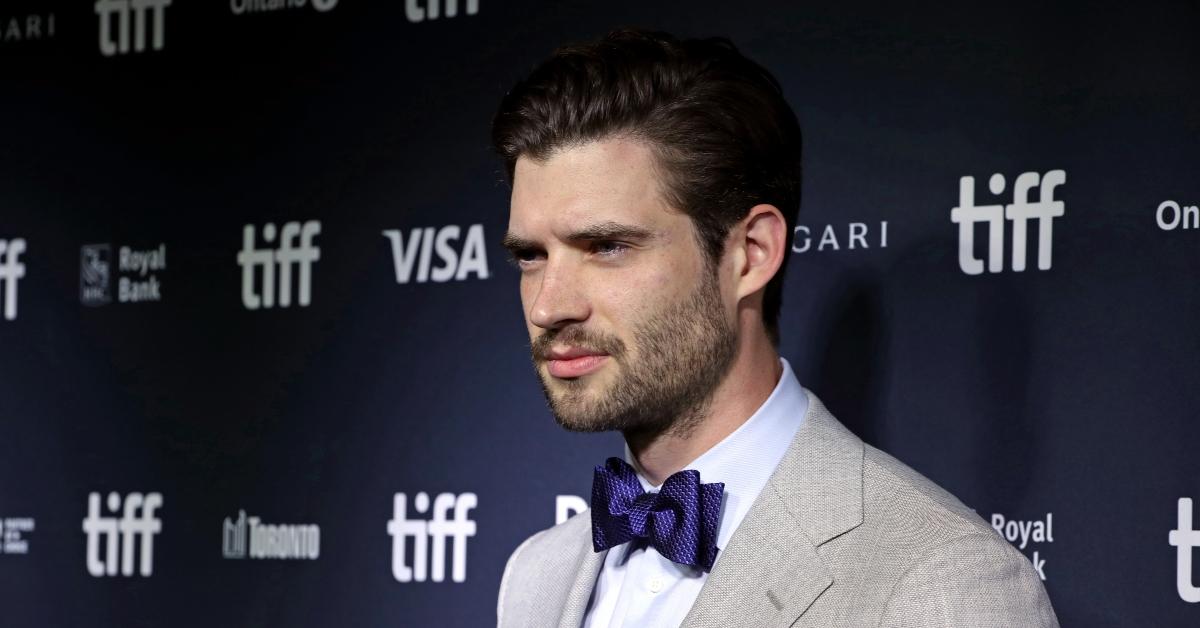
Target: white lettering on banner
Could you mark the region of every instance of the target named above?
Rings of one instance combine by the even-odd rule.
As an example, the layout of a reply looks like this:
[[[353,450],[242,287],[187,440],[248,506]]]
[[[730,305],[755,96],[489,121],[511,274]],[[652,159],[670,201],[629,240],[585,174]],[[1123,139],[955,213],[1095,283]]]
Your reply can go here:
[[[134,572],[135,537],[140,537],[140,560],[138,572],[142,576],[151,576],[153,565],[153,537],[162,531],[162,521],[153,515],[163,504],[162,494],[154,492],[143,495],[137,492],[129,493],[123,500],[118,492],[110,492],[106,501],[108,513],[124,512],[121,518],[101,516],[100,494],[92,491],[88,498],[88,516],[83,520],[82,528],[86,536],[86,564],[88,572],[94,577],[113,576],[117,574],[118,564],[118,551],[120,551],[120,573],[124,576],[132,576]],[[105,549],[102,561],[100,549],[102,540]]]
[[[303,559],[314,560],[320,557],[320,528],[314,524],[265,524],[257,517],[247,516],[244,510],[240,510],[236,521],[225,518],[223,524],[223,541],[222,548],[223,556],[228,559],[239,559],[248,557],[252,559]]]
[[[163,50],[165,43],[165,10],[172,4],[172,0],[96,0],[94,7],[96,13],[99,17],[99,49],[104,56],[130,53],[132,33],[132,52],[143,52],[146,48],[147,24],[150,23],[152,50]],[[116,25],[114,40],[113,27],[114,20]]]
[[[340,0],[310,0],[285,0],[230,0],[230,10],[235,15],[241,15],[247,13],[258,13],[292,9],[300,9],[310,5],[318,12],[328,12],[335,8]]]
[[[1200,228],[1200,207],[1195,205],[1181,206],[1173,200],[1167,200],[1160,203],[1156,211],[1156,223],[1161,230],[1171,231],[1181,227],[1185,230],[1190,230]]]
[[[1193,529],[1193,502],[1191,498],[1182,497],[1178,499],[1177,528],[1169,532],[1168,538],[1169,544],[1177,548],[1177,571],[1176,582],[1178,595],[1187,603],[1200,603],[1200,587],[1196,586],[1193,580],[1193,565],[1192,561],[1194,548],[1200,547],[1200,530]]]
[[[167,246],[161,243],[154,249],[138,250],[125,246],[119,247],[117,269],[119,275],[117,300],[121,303],[152,302],[162,301],[162,285],[157,273],[167,268]],[[83,304],[93,306],[109,304],[112,299],[112,273],[111,246],[107,244],[90,244],[81,247],[80,298]]]
[[[393,507],[393,519],[387,523],[387,532],[392,538],[392,574],[398,582],[424,582],[427,578],[435,582],[445,581],[446,538],[451,537],[453,541],[451,578],[454,583],[465,582],[467,563],[467,539],[476,535],[476,523],[468,518],[469,511],[477,506],[477,496],[473,493],[464,493],[457,496],[451,493],[441,493],[433,500],[433,515],[431,520],[409,519],[407,511],[408,500],[406,493],[395,493]],[[412,502],[417,514],[425,514],[431,508],[428,493],[418,492]],[[413,560],[410,566],[407,557],[408,538],[413,540]],[[453,509],[453,519],[447,519],[447,514]]]
[[[26,268],[19,260],[22,253],[26,252],[26,241],[20,237],[9,240],[0,240],[0,284],[3,284],[3,289],[0,293],[0,297],[3,301],[3,319],[10,321],[15,320],[18,312],[18,281],[24,277]]]
[[[959,206],[951,209],[951,221],[959,225],[959,266],[964,273],[975,276],[984,272],[984,262],[975,256],[975,224],[981,222],[987,223],[988,241],[987,269],[991,274],[1003,271],[1004,235],[1004,219],[1012,223],[1011,269],[1017,273],[1026,269],[1027,237],[1027,222],[1032,219],[1038,219],[1038,252],[1037,265],[1040,270],[1050,270],[1052,263],[1052,251],[1053,219],[1064,216],[1065,206],[1063,202],[1054,199],[1055,189],[1066,182],[1065,170],[1051,170],[1043,176],[1035,172],[1024,172],[1017,177],[1013,192],[1013,203],[1008,205],[975,205],[975,179],[971,175],[960,178],[960,191]],[[1005,177],[998,173],[992,175],[989,181],[989,189],[994,196],[1004,192],[1006,185]],[[1038,187],[1039,201],[1033,202],[1028,199],[1030,189]]]
[[[1044,519],[1026,520],[1007,519],[1003,514],[993,513],[991,519],[991,526],[1005,539],[1015,545],[1019,542],[1018,549],[1024,550],[1031,542],[1037,544],[1054,542],[1053,533],[1053,514],[1048,512]],[[1030,558],[1035,570],[1043,581],[1047,579],[1045,571],[1045,560],[1038,550],[1034,550]]]
[[[35,520],[30,517],[9,517],[0,519],[0,554],[18,555],[29,554],[28,540],[22,536],[35,531]]]
[[[405,9],[408,20],[414,23],[437,19],[443,15],[448,18],[454,18],[458,13],[458,0],[405,0]],[[479,0],[465,0],[465,15],[476,15],[479,10]]]
[[[416,270],[415,281],[420,284],[430,280],[434,282],[463,281],[473,274],[480,279],[486,279],[490,276],[487,261],[483,228],[480,223],[468,227],[460,251],[454,247],[462,232],[460,227],[456,225],[412,229],[406,243],[401,229],[384,230],[382,234],[390,241],[397,284],[407,284],[414,278],[414,265]],[[439,262],[435,265],[432,260],[435,253]]]
[[[0,18],[0,43],[14,43],[26,41],[32,41],[52,38],[55,34],[55,13],[33,14],[15,17]]]
[[[868,223],[856,222],[847,224],[845,239],[848,250],[863,249],[871,248],[868,239],[870,235],[870,229]],[[794,235],[792,249],[793,253],[805,253],[812,250],[812,230],[806,225],[797,225],[794,229]],[[821,234],[816,249],[817,253],[827,250],[840,250],[841,246],[834,225],[827,224],[821,230]],[[879,236],[875,243],[878,248],[888,248],[888,221],[880,221],[876,234]]]
[[[566,521],[575,514],[588,510],[588,503],[581,497],[573,495],[556,495],[555,522],[556,525]]]
[[[278,249],[256,249],[254,225],[245,225],[243,229],[243,247],[237,256],[237,262],[242,268],[242,301],[245,308],[252,310],[275,307],[277,291],[279,307],[285,308],[291,306],[292,294],[292,266],[298,265],[298,306],[305,307],[311,304],[312,265],[320,259],[320,249],[312,241],[321,232],[321,222],[313,220],[303,222],[287,222],[279,232],[280,240]],[[267,245],[275,242],[277,231],[273,222],[262,227],[262,239]],[[257,269],[261,269],[261,291],[256,287]],[[300,236],[300,246],[294,246],[294,239]],[[278,268],[278,292],[276,288],[276,268]]]

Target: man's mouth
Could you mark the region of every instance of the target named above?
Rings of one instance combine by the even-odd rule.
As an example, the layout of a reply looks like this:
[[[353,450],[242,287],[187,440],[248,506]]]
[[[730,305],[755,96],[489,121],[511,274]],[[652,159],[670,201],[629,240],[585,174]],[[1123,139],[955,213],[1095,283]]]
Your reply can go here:
[[[550,375],[557,378],[575,378],[595,372],[609,359],[610,355],[597,351],[575,347],[566,347],[564,348],[552,348],[544,356]]]

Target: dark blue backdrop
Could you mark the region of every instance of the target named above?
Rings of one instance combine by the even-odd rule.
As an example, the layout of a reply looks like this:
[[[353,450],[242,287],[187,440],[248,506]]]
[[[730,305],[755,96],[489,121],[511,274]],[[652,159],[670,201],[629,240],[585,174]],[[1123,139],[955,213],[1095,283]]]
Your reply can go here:
[[[505,90],[557,45],[624,25],[659,27],[684,35],[724,34],[778,75],[806,131],[805,197],[785,297],[782,351],[805,383],[855,432],[942,484],[1008,535],[1040,567],[1063,626],[1200,626],[1200,604],[1186,601],[1199,577],[1176,569],[1192,551],[1179,521],[1180,498],[1200,499],[1198,222],[1200,122],[1196,9],[1179,4],[1007,2],[953,7],[884,2],[855,6],[806,2],[441,0],[169,3],[140,8],[126,0],[93,3],[6,3],[0,12],[0,298],[14,316],[0,316],[0,624],[7,626],[475,626],[491,624],[503,561],[522,538],[555,522],[556,496],[586,494],[592,465],[621,450],[620,437],[572,435],[555,427],[532,375],[514,271],[497,245],[506,225],[507,191],[488,143],[490,117]],[[1024,204],[1014,190],[1021,174],[1058,171],[1062,216],[1028,220],[1024,271],[1012,269],[1019,219],[998,220],[1004,248],[997,272],[964,273],[954,207],[1000,205],[1049,215],[1035,187]],[[988,224],[979,223],[966,258],[989,259]],[[274,306],[262,307],[268,265],[275,281]],[[974,198],[960,198],[960,180],[974,177]],[[1006,179],[999,195],[987,187],[994,173]]]

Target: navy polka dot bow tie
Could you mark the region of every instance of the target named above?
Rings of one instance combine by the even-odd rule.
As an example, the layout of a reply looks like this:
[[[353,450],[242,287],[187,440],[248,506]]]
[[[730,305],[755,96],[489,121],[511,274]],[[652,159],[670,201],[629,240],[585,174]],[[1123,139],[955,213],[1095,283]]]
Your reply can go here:
[[[606,465],[595,468],[591,502],[593,545],[595,551],[599,552],[635,539],[645,540],[661,554],[674,562],[692,566],[707,572],[711,570],[717,554],[716,540],[724,483],[701,484],[699,471],[682,470],[667,478],[659,492],[645,492],[638,480],[635,469],[619,458],[608,458]]]

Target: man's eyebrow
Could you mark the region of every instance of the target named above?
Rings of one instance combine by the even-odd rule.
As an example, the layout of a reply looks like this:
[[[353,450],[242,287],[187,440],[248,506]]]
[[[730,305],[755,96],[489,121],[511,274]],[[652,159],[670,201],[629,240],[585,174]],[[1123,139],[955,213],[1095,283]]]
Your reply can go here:
[[[623,240],[644,241],[654,238],[655,234],[651,230],[641,227],[609,221],[605,221],[586,226],[569,234],[565,239],[570,242],[581,242],[615,240]],[[541,244],[508,231],[501,241],[501,246],[511,252],[538,250]]]
[[[654,233],[646,228],[609,221],[589,225],[568,235],[566,239],[573,242],[599,241],[610,240],[646,240],[654,238]]]
[[[510,252],[525,251],[538,248],[538,245],[533,241],[516,235],[511,232],[506,233],[501,241],[501,246]]]

